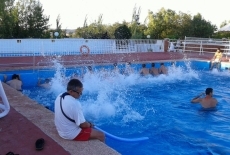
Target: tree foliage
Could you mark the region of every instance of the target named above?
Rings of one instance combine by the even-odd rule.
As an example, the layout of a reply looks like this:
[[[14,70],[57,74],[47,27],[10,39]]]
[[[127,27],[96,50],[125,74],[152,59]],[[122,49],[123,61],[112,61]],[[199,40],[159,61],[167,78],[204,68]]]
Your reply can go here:
[[[198,14],[192,17],[191,15],[185,13],[179,12],[178,14],[174,11],[169,9],[167,10],[166,11],[163,7],[160,11],[154,14],[153,12],[149,11],[147,19],[148,22],[147,25],[148,28],[145,30],[145,34],[151,36],[151,38],[159,39],[168,38],[181,38],[185,36],[198,37],[207,37],[212,36],[212,35],[216,29],[216,26],[211,24],[210,22],[202,18],[201,14],[198,13]]]
[[[128,25],[122,25],[120,26],[116,29],[114,35],[116,40],[117,39],[130,39],[132,35],[130,29],[126,26]]]
[[[3,38],[43,38],[46,34],[46,32],[49,28],[48,21],[49,23],[49,17],[45,16],[43,13],[44,11],[39,1],[33,0],[18,0],[16,4],[15,5],[14,0],[1,0],[0,3],[0,37]]]
[[[131,39],[145,39],[147,35],[150,35],[152,39],[177,38],[183,38],[184,36],[197,37],[229,37],[229,33],[217,32],[219,33],[214,33],[217,29],[216,25],[212,25],[211,22],[205,20],[199,12],[197,15],[192,16],[189,14],[181,12],[178,13],[172,10],[168,9],[161,8],[158,12],[154,13],[151,11],[149,11],[144,25],[138,22],[140,21],[135,18],[137,14],[139,18],[140,11],[135,8],[133,12],[132,21],[130,22],[123,21],[122,23],[115,23],[111,25],[107,25],[103,24],[103,15],[101,14],[99,15],[97,20],[90,24],[87,23],[87,15],[85,18],[83,26],[76,29],[75,33],[72,34],[71,37],[83,38],[88,39]],[[44,15],[44,11],[42,5],[38,0],[0,0],[0,38],[50,38],[50,33],[59,32],[59,37],[61,38],[66,37],[66,31],[68,30],[63,30],[61,26],[61,19],[59,14],[56,20],[56,30],[49,29],[48,21],[49,23],[49,16]],[[225,20],[221,25],[221,27],[229,23],[230,22]]]
[[[193,31],[193,36],[191,37],[201,37],[206,38],[211,37],[215,30],[217,29],[216,26],[213,25],[209,22],[202,18],[201,14],[198,13],[198,14],[194,16],[192,21]]]
[[[33,0],[19,0],[16,5],[16,8],[18,12],[18,26],[20,29],[19,37],[28,38],[42,38],[45,30],[48,30],[49,26],[48,23],[49,19],[50,18],[44,15],[43,14],[44,10],[43,10],[42,6],[39,1]],[[23,36],[20,35],[22,34]]]
[[[13,38],[15,25],[17,20],[16,19],[16,13],[13,4],[14,4],[14,0],[1,0],[0,3],[0,38]]]
[[[98,18],[98,20],[96,20],[92,23],[88,25],[87,22],[87,18],[85,18],[84,22],[83,27],[80,27],[76,29],[74,37],[80,38],[91,39],[108,39],[110,38],[108,33],[106,29],[106,26],[102,24],[103,20],[103,16],[101,13]]]

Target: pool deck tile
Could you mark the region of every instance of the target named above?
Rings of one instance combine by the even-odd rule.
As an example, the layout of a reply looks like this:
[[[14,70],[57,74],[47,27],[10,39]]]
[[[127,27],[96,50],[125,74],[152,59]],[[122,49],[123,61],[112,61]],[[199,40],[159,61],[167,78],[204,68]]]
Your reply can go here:
[[[1,147],[0,154],[5,154],[9,152],[10,151],[16,154],[30,155],[33,154],[33,155],[40,154],[48,154],[65,155],[69,155],[70,153],[65,150],[64,149],[64,148],[59,145],[55,141],[45,134],[37,127],[26,118],[15,110],[12,106],[7,116],[4,117],[0,119],[0,137],[1,137],[0,141]],[[44,149],[39,151],[38,152],[35,148],[35,143],[38,138],[44,138],[45,142]]]

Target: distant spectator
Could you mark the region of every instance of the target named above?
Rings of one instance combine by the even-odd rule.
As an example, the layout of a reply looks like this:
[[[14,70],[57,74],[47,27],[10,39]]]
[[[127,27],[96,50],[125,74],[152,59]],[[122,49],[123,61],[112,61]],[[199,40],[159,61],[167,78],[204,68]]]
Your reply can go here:
[[[7,84],[13,88],[19,91],[22,91],[22,87],[21,89],[22,85],[22,81],[20,80],[20,76],[16,74],[13,74],[12,76],[12,80],[7,81],[7,75],[4,75],[4,82],[6,82],[6,84]]]
[[[169,48],[169,52],[175,52],[175,47],[173,43],[171,41]]]
[[[176,43],[176,46],[177,48],[181,46],[182,43],[181,42],[180,38],[179,38]]]
[[[175,51],[178,51],[179,53],[179,51],[182,47],[183,45],[181,39],[179,38],[176,43],[175,49],[178,49]]]

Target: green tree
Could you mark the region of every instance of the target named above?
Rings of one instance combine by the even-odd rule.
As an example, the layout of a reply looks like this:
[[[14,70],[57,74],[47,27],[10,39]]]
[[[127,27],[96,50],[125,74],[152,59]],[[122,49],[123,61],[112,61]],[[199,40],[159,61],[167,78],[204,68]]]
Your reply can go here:
[[[154,39],[173,38],[181,38],[185,36],[200,37],[208,37],[212,36],[212,35],[216,29],[216,26],[205,20],[204,20],[200,14],[195,15],[192,19],[192,16],[181,12],[180,11],[178,15],[175,11],[169,9],[167,10],[166,11],[163,7],[160,11],[155,14],[153,12],[149,11],[147,18],[147,28],[145,31],[145,35],[150,35],[152,39],[153,37]]]
[[[14,27],[16,22],[15,15],[14,0],[1,0],[0,3],[0,38],[13,38],[14,36]]]
[[[109,37],[109,38],[114,39],[115,39],[115,35],[114,37],[115,31],[119,26],[123,25],[127,25],[129,24],[125,21],[121,22],[123,23],[115,22],[114,24],[110,25],[105,25],[105,28],[107,33]]]
[[[43,10],[42,6],[39,1],[33,0],[18,0],[16,7],[18,12],[18,20],[17,25],[19,28],[20,34],[19,32],[19,37],[26,38],[43,38],[45,34],[45,31],[47,31],[49,27],[48,23],[49,21],[49,17],[48,17],[43,14],[44,10]]]
[[[192,21],[193,31],[193,35],[191,36],[196,37],[201,37],[206,38],[211,37],[214,32],[215,31],[217,30],[216,26],[211,24],[211,23],[205,20],[199,12],[198,14],[194,16]]]
[[[66,30],[62,30],[62,27],[60,13],[57,17],[56,22],[56,29],[52,31],[54,31],[54,33],[57,32],[60,34],[56,37],[58,38],[66,38],[67,37],[66,34]]]
[[[230,21],[228,23],[226,20],[222,22],[220,26],[220,28],[228,24]]]
[[[179,12],[177,22],[177,32],[176,30],[177,34],[175,35],[176,37],[174,38],[181,38],[181,39],[185,37],[186,36],[192,36],[193,34],[194,28],[193,30],[192,21],[192,16],[190,14],[182,13],[184,12]]]
[[[146,34],[151,36],[151,38],[156,38],[154,39],[160,38],[158,39],[169,38],[167,37],[173,38],[177,37],[176,34],[178,34],[178,24],[177,19],[178,21],[178,16],[175,11],[169,9],[167,10],[166,11],[163,7],[158,13],[155,14],[149,10],[147,20],[148,21],[147,25],[148,27],[144,34]]]
[[[106,26],[102,24],[103,20],[103,16],[101,13],[98,18],[98,20],[96,20],[92,23],[88,25],[87,22],[87,18],[85,18],[84,25],[85,26],[81,28],[77,28],[75,33],[74,37],[80,38],[91,39],[101,39],[110,38],[107,32],[106,27]]]
[[[130,29],[126,26],[128,25],[122,25],[120,26],[116,29],[114,35],[116,40],[117,39],[130,39],[132,35]]]

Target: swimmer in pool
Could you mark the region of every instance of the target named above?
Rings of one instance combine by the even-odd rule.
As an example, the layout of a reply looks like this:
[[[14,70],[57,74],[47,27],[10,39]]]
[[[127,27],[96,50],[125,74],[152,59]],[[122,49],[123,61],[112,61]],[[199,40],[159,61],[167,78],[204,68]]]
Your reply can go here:
[[[217,101],[214,97],[213,99],[213,89],[211,88],[207,88],[205,92],[204,94],[204,92],[197,96],[191,100],[191,103],[200,103],[203,108],[212,108],[216,107],[217,103]],[[203,95],[204,95],[206,96],[202,98]]]

